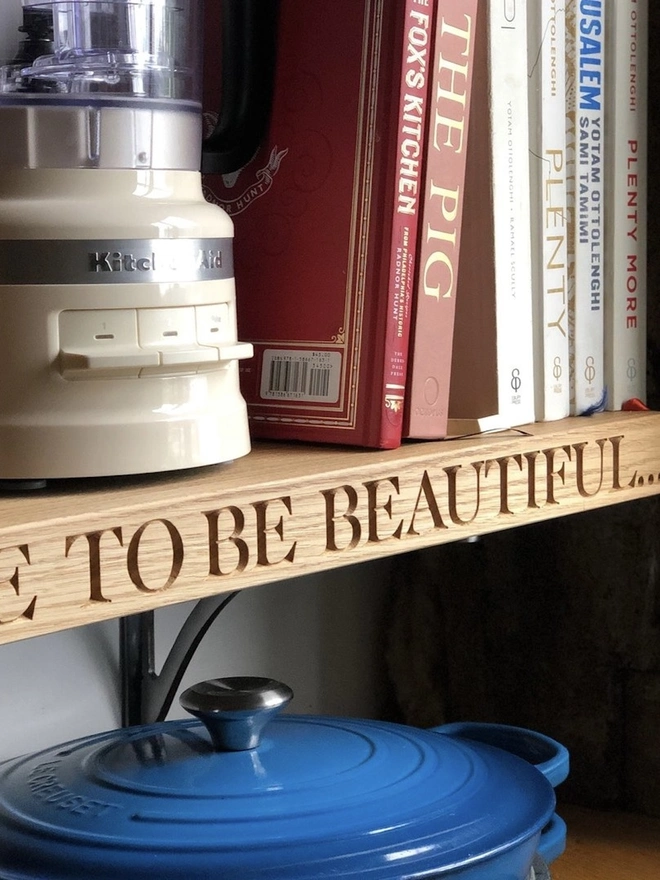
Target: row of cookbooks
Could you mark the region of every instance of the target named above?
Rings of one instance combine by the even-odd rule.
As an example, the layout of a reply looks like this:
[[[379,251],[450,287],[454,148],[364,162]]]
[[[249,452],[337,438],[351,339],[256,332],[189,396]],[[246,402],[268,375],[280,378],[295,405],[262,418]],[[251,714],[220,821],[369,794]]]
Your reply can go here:
[[[240,366],[252,437],[392,448],[409,439],[437,439],[620,408],[645,396],[646,0],[281,0],[271,123],[267,139],[251,161],[236,174],[204,178],[206,197],[222,206],[234,220],[239,338],[254,343],[255,357]]]

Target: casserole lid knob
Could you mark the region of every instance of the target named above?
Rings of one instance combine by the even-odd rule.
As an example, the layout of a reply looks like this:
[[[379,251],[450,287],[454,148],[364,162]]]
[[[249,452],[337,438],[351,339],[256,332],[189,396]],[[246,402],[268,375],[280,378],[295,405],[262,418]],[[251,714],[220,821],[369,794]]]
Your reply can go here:
[[[197,683],[184,691],[180,698],[181,707],[202,721],[208,731],[216,751],[243,751],[258,748],[264,727],[293,698],[293,691],[287,685],[269,678],[239,676],[214,679]]]

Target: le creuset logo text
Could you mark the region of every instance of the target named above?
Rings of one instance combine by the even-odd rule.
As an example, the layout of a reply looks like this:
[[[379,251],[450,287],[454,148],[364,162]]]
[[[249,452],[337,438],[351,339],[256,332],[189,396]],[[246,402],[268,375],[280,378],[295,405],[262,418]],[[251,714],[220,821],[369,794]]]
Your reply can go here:
[[[179,260],[173,257],[157,254],[153,251],[147,256],[118,251],[95,251],[88,254],[89,261],[88,266],[90,272],[97,273],[144,272],[155,272],[160,270],[177,271],[191,268],[191,262]],[[221,250],[208,250],[200,249],[192,261],[192,267],[197,271],[205,269],[214,270],[223,269],[223,255]]]
[[[55,761],[42,764],[31,770],[28,779],[28,786],[34,797],[58,810],[63,810],[78,816],[83,816],[87,818],[96,818],[109,810],[121,808],[117,805],[93,799],[74,793],[60,782],[57,775],[59,762]]]

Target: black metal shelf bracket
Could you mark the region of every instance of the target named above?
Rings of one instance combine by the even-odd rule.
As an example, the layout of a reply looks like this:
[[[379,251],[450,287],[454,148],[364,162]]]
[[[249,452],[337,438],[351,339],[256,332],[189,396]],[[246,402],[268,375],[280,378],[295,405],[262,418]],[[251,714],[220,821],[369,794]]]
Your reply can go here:
[[[183,676],[204,636],[214,621],[238,593],[236,591],[225,595],[205,598],[197,602],[184,623],[159,673],[155,669],[155,613],[151,611],[125,617],[120,620],[120,667],[122,700],[121,714],[123,727],[165,720]]]

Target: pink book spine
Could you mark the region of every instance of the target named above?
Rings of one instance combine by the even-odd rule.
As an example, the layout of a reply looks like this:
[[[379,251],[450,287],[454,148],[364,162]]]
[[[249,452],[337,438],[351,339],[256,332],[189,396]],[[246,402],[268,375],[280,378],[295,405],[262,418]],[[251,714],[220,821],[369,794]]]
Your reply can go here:
[[[436,18],[428,129],[425,151],[426,162],[418,243],[418,260],[413,298],[413,324],[411,328],[407,395],[403,436],[421,439],[440,439],[446,435],[447,429],[452,345],[458,274],[474,52],[476,32],[477,0],[447,0],[440,4]]]

